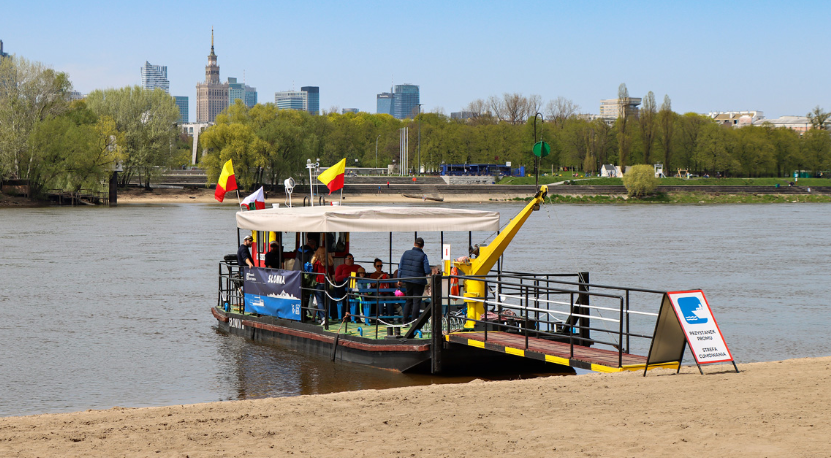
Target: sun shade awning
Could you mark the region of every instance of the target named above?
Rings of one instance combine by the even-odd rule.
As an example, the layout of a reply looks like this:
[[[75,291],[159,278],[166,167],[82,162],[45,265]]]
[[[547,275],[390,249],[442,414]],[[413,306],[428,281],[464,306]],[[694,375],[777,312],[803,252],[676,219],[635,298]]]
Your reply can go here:
[[[425,207],[367,207],[317,206],[315,207],[286,207],[240,212],[236,214],[237,228],[259,231],[290,232],[401,232],[424,231],[497,231],[499,227],[499,212],[487,211]]]

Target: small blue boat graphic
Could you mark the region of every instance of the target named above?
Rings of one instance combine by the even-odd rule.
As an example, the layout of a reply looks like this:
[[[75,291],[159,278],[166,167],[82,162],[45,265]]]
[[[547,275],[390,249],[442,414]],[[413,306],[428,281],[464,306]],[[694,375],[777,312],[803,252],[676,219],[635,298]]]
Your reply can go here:
[[[690,324],[706,324],[708,321],[707,315],[700,301],[697,297],[684,297],[678,299],[678,304],[686,322]]]

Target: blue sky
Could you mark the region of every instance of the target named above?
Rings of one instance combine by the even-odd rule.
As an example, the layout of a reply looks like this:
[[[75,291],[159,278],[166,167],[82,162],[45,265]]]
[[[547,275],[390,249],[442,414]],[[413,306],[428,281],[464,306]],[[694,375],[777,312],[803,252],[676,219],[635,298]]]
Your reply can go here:
[[[585,113],[598,113],[600,99],[616,97],[619,84],[626,83],[631,96],[640,97],[653,90],[659,104],[667,93],[676,112],[763,110],[768,118],[787,114],[803,115],[817,105],[831,110],[831,86],[827,83],[831,65],[825,47],[831,2],[614,2],[506,1],[334,2],[237,2],[196,1],[80,2],[6,2],[0,9],[0,37],[7,51],[69,73],[76,90],[86,93],[94,89],[140,84],[140,67],[146,62],[167,66],[172,95],[189,95],[193,120],[196,82],[203,80],[213,25],[221,79],[236,77],[257,88],[260,102],[274,101],[274,92],[308,85],[320,87],[321,109],[352,107],[375,112],[375,95],[398,83],[419,84],[425,111],[458,111],[473,100],[506,93],[539,94],[545,101],[561,96],[573,100]]]

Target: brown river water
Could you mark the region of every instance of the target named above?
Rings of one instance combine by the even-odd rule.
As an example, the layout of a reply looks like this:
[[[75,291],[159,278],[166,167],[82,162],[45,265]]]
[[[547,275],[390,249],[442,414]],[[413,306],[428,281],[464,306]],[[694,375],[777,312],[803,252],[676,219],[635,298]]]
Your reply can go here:
[[[410,375],[305,357],[292,351],[256,344],[218,332],[209,308],[216,303],[217,261],[236,250],[235,207],[204,204],[177,205],[124,205],[117,208],[62,208],[0,209],[0,305],[6,313],[0,324],[0,416],[126,407],[153,406],[394,387],[418,384],[464,382],[477,377],[498,379],[506,375],[477,374],[449,377]],[[535,272],[590,272],[592,283],[634,286],[662,290],[703,289],[737,363],[831,355],[829,280],[831,276],[831,206],[824,204],[778,204],[772,205],[673,206],[547,205],[531,216],[505,254],[505,269]],[[353,234],[352,245],[357,260],[389,259],[388,234]],[[499,210],[504,225],[522,206],[514,203],[458,206]],[[426,241],[425,251],[434,265],[440,258],[439,233],[419,233]],[[467,244],[466,234],[444,234],[456,257]],[[402,233],[393,239],[395,262],[413,237]],[[473,233],[473,243],[484,243],[491,234]]]

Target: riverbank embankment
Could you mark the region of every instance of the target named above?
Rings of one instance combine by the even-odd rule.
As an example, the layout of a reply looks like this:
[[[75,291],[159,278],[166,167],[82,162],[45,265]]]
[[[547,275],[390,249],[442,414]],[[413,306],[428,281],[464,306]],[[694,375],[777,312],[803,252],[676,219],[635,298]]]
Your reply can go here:
[[[24,457],[47,456],[419,456],[621,456],[662,457],[668,454],[687,456],[703,453],[716,456],[825,456],[828,452],[827,439],[831,433],[831,357],[738,365],[742,373],[735,374],[730,365],[706,366],[702,377],[695,367],[683,367],[680,375],[668,370],[656,370],[643,377],[641,372],[541,378],[515,381],[475,382],[458,385],[441,385],[348,392],[323,395],[131,409],[115,407],[110,410],[0,418],[0,455]]]
[[[815,187],[729,186],[660,186],[654,195],[641,199],[628,199],[624,186],[574,185],[550,185],[549,190],[550,201],[554,203],[655,203],[678,204],[739,203],[831,202],[831,187]],[[346,203],[390,204],[441,201],[447,203],[479,203],[493,201],[510,201],[530,198],[537,191],[534,185],[459,185],[413,184],[370,185],[345,185],[342,199]],[[185,186],[170,186],[147,189],[135,187],[118,190],[118,204],[157,204],[190,202],[197,203],[216,203],[213,189]],[[48,202],[33,201],[26,198],[0,195],[0,207],[20,207],[47,206]],[[309,200],[308,186],[297,186],[292,195],[292,205],[303,205],[304,199]],[[319,186],[315,198],[316,203],[342,200],[340,191],[328,196],[324,187]],[[284,205],[289,201],[285,193],[266,191],[267,204],[278,203]],[[225,203],[234,203],[238,200],[234,191],[226,195]],[[244,192],[239,196],[243,198],[248,194]]]

